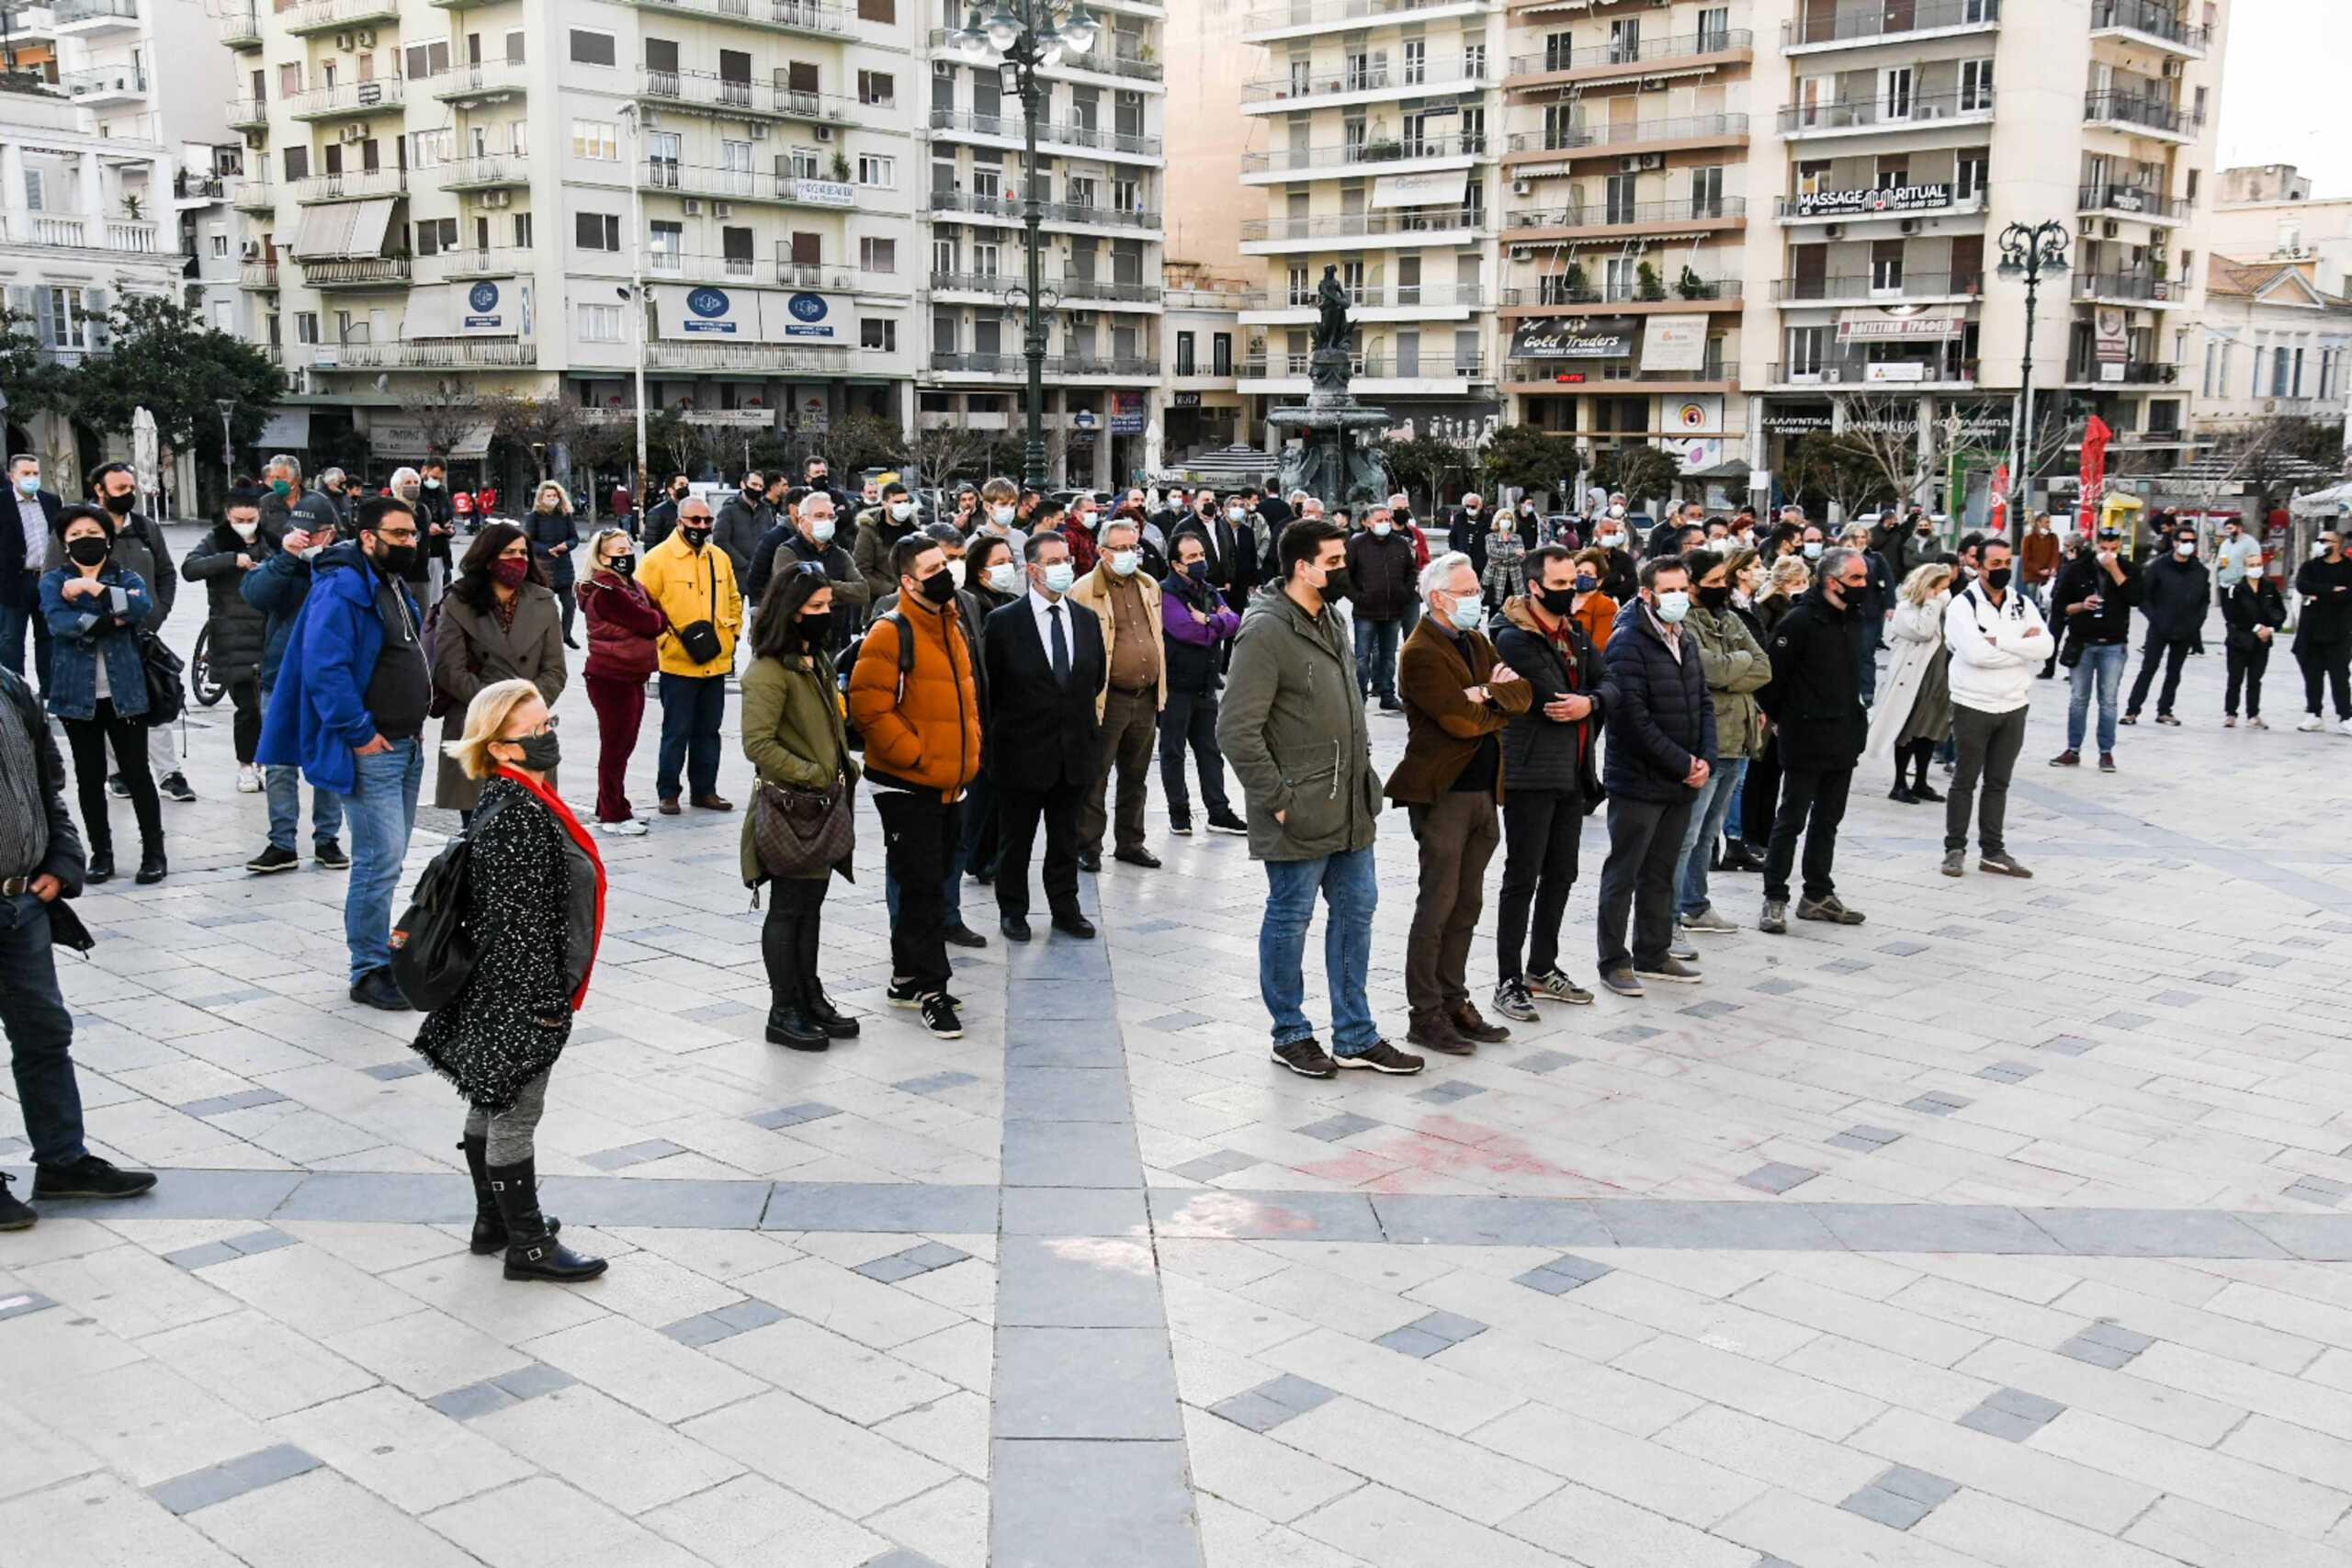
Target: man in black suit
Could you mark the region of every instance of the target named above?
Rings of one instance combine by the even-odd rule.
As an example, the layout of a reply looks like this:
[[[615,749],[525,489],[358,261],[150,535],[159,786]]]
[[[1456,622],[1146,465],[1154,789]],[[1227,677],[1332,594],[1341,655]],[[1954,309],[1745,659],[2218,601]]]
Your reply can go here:
[[[1096,933],[1079,908],[1078,817],[1081,802],[1102,763],[1097,701],[1108,677],[1105,644],[1096,615],[1065,597],[1075,581],[1067,540],[1053,533],[1036,533],[1025,541],[1028,592],[989,615],[982,641],[987,690],[992,694],[985,728],[984,762],[999,795],[1001,862],[995,883],[1004,936],[1012,941],[1030,940],[1028,864],[1039,818],[1046,829],[1044,882],[1054,930],[1085,940]]]
[[[42,486],[40,458],[21,453],[9,460],[10,493],[0,506],[0,665],[21,676],[24,672],[26,628],[30,627],[38,684],[46,691],[50,667],[51,637],[39,607],[39,581],[44,573],[61,505],[61,497]]]

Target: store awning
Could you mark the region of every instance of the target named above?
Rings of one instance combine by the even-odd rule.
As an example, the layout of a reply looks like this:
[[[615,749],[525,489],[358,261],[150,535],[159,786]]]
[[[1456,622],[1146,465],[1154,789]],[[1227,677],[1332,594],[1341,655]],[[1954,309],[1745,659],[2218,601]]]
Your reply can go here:
[[[1868,308],[1841,310],[1838,318],[1838,339],[1843,343],[1939,341],[1961,336],[1964,323],[1961,313],[1951,310],[1892,310]]]
[[[381,198],[352,203],[313,205],[305,209],[294,240],[287,249],[299,259],[381,256],[396,204],[392,198]]]

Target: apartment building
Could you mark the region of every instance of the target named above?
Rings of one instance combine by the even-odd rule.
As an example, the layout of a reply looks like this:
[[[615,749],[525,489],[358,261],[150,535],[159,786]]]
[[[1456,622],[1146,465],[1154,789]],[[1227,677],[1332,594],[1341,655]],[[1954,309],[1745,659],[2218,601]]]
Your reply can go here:
[[[1503,213],[1497,179],[1504,157],[1502,0],[1254,0],[1241,22],[1241,42],[1256,51],[1256,73],[1241,86],[1238,109],[1257,126],[1239,169],[1241,185],[1262,193],[1263,216],[1241,222],[1238,251],[1264,265],[1262,294],[1240,318],[1249,341],[1238,386],[1261,419],[1266,409],[1305,400],[1317,285],[1332,267],[1356,298],[1356,395],[1396,414],[1398,429],[1473,443],[1500,421],[1496,239]]]
[[[1035,179],[1042,212],[1041,301],[1046,312],[1045,416],[1050,479],[1102,488],[1125,483],[1146,468],[1149,444],[1163,417],[1166,66],[1160,52],[1167,6],[1136,0],[1095,0],[1102,32],[1087,52],[1066,52],[1042,70]],[[920,420],[1018,435],[1024,428],[1027,381],[1024,108],[1004,83],[997,56],[967,54],[956,41],[973,10],[967,0],[925,0],[933,23],[921,43],[928,95],[922,133],[928,144],[921,222],[929,247],[925,351],[919,375]]]
[[[2197,423],[2201,434],[2224,435],[2274,418],[2346,419],[2352,380],[2352,302],[2321,289],[2302,265],[2280,260],[2238,261],[2217,255],[2209,258],[2205,304],[2191,345],[2197,382]]]
[[[2158,0],[1511,0],[1502,289],[1512,363],[1504,382],[1520,418],[1598,449],[1626,441],[1666,442],[1720,491],[1767,490],[1794,441],[1856,418],[1917,436],[1966,505],[1981,510],[1988,471],[2010,446],[2025,344],[2024,287],[1996,273],[2010,224],[2061,224],[2072,269],[2042,285],[2031,355],[2037,394],[2075,419],[2095,412],[2118,434],[2109,462],[2121,470],[2171,466],[2186,439],[2182,354],[2205,279],[2196,226],[2211,201],[2212,96],[2226,20],[2219,0],[2188,10]]]
[[[2223,170],[2219,200],[2204,225],[2211,254],[2246,262],[2276,262],[2296,265],[2324,293],[2341,297],[2352,293],[2352,197],[2312,197],[2312,184],[2291,165],[2272,164]]]
[[[731,468],[735,443],[775,429],[813,446],[832,421],[858,412],[911,423],[921,254],[915,215],[922,61],[910,0],[292,0],[237,39],[243,93],[232,113],[264,176],[240,194],[254,331],[287,367],[313,451],[365,446],[378,463],[420,457],[424,434],[396,412],[401,400],[439,386],[572,397],[604,419],[631,420],[640,354],[649,408],[677,410],[708,433],[708,459]],[[480,457],[490,433],[476,429],[453,457]]]

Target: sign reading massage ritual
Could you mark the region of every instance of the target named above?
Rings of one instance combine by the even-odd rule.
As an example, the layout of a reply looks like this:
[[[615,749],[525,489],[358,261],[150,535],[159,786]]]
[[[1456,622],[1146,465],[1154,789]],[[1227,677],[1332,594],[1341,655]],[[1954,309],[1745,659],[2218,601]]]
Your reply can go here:
[[[1635,319],[1629,316],[1575,318],[1524,318],[1515,325],[1511,353],[1514,357],[1532,359],[1600,359],[1631,357],[1634,351]]]
[[[1790,216],[1799,219],[1841,217],[1863,218],[1899,215],[1940,209],[1952,206],[1952,188],[1943,182],[1915,186],[1803,192],[1794,197]]]

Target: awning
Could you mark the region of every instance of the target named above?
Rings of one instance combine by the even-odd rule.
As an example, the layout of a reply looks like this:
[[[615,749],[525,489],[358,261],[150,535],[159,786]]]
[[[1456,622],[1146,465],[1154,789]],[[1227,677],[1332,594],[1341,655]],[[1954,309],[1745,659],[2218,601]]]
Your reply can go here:
[[[1842,310],[1838,316],[1838,339],[1842,343],[1939,341],[1962,336],[1964,322],[1961,313],[1950,310],[1905,311],[1867,308]]]
[[[1382,175],[1375,178],[1370,204],[1376,210],[1430,206],[1457,207],[1465,200],[1470,173],[1467,168]]]
[[[356,256],[379,256],[383,254],[393,215],[395,201],[390,197],[358,202],[353,223],[352,248],[345,254]]]
[[[396,202],[390,197],[350,203],[314,205],[304,209],[294,241],[287,249],[299,259],[381,256]]]
[[[420,287],[409,290],[402,333],[407,340],[444,338],[455,335],[455,319],[450,293],[445,288]]]

